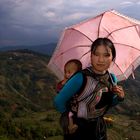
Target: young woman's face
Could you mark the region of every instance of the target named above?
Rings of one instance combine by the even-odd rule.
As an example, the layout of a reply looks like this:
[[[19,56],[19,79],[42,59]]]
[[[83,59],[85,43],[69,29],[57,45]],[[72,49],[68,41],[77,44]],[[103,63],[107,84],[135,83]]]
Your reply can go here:
[[[103,73],[101,74],[105,73],[108,68],[109,68],[113,58],[111,49],[108,47],[103,46],[105,45],[101,45],[97,47],[95,51],[96,52],[91,53],[91,63],[93,67],[93,70],[97,73]]]

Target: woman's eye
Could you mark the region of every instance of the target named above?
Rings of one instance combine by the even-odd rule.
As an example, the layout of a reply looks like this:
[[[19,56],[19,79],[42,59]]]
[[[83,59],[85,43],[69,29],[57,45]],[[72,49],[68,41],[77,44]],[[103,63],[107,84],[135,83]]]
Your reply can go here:
[[[97,53],[93,53],[93,55],[98,56],[100,55]]]
[[[110,54],[106,54],[103,56],[107,57],[110,57]]]

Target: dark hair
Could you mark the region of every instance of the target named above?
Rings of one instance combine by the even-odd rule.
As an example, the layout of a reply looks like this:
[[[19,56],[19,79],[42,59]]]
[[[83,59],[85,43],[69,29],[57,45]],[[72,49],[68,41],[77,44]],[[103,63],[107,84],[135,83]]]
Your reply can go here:
[[[77,66],[78,71],[82,70],[82,64],[80,60],[76,59],[72,59],[68,61],[67,61],[64,67],[66,67],[67,64],[71,63],[75,63]]]
[[[112,60],[114,61],[116,57],[116,51],[115,47],[113,43],[110,39],[106,38],[98,38],[92,43],[91,48],[91,53],[95,53],[96,50],[98,46],[103,45],[110,48],[112,52],[113,59]]]

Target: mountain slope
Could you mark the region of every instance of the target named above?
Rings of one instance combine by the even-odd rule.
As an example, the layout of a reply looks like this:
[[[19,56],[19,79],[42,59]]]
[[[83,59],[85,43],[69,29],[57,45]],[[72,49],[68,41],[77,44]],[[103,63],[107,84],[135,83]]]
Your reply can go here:
[[[5,51],[16,50],[14,51],[21,49],[19,50],[23,49],[26,49],[34,51],[40,53],[45,54],[51,56],[57,44],[58,43],[50,43],[48,44],[39,45],[35,45],[27,46],[28,45],[24,46],[8,46],[2,47],[1,45],[0,50],[2,52],[7,52]]]
[[[48,57],[27,50],[24,50],[20,51],[13,51],[2,53],[0,53],[0,106],[0,110],[3,111],[9,110],[9,112],[17,114],[18,113],[23,113],[23,112],[31,110],[31,111],[49,109],[53,107],[52,102],[55,92],[55,85],[56,77],[47,69]]]
[[[135,70],[134,75],[135,73],[135,79],[133,79],[131,75],[126,81],[121,81],[123,82],[117,83],[119,84],[124,88],[125,92],[125,99],[121,104],[117,106],[116,110],[118,111],[116,112],[122,113],[127,115],[131,115],[129,116],[139,114],[140,110],[140,85],[139,87],[140,83],[140,67],[139,67]]]

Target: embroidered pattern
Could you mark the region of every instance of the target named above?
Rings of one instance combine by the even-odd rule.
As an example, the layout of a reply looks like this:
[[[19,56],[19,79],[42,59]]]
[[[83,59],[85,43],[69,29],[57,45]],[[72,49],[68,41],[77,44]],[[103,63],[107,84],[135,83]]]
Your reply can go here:
[[[100,102],[102,95],[105,92],[109,92],[108,87],[103,84],[99,84],[98,81],[93,78],[89,76],[87,76],[87,85],[82,93],[78,98],[78,111],[77,116],[81,118],[90,119],[96,118],[97,117],[103,115],[107,107],[107,105],[103,107],[100,109],[96,109],[95,106]],[[95,90],[96,88],[96,92]]]

